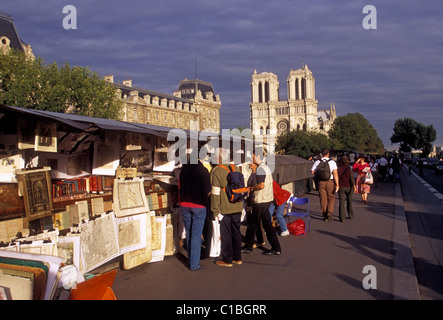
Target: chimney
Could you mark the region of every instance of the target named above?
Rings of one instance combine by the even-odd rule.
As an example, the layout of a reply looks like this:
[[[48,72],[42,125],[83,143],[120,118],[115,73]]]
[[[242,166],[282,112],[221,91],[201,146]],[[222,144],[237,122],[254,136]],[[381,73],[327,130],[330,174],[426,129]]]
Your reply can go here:
[[[132,87],[132,80],[130,79],[126,79],[128,80],[123,80],[123,85],[130,87]]]
[[[105,75],[104,78],[105,81],[109,83],[114,83],[114,75]]]

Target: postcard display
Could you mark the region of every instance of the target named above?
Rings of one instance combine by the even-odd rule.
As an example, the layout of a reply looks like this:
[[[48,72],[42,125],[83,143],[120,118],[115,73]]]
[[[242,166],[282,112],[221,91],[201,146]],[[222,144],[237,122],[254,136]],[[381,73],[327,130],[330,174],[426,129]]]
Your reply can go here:
[[[17,135],[1,135],[0,147],[7,145],[9,154],[1,159],[0,174],[0,186],[7,185],[7,190],[15,190],[23,203],[21,217],[0,221],[0,299],[65,299],[69,297],[69,291],[87,278],[94,276],[94,271],[110,262],[118,262],[122,269],[129,269],[142,264],[162,261],[164,257],[177,253],[179,229],[173,224],[178,224],[177,210],[173,210],[175,193],[165,190],[158,181],[175,184],[170,173],[156,176],[155,167],[171,167],[163,155],[154,151],[161,138],[111,131],[100,137],[83,133],[70,133],[58,131],[57,125],[50,123],[33,123],[19,118],[17,122],[19,127],[27,126],[27,130],[17,130]],[[3,192],[0,188],[0,205],[9,206],[1,197]],[[75,152],[64,152],[74,147]]]

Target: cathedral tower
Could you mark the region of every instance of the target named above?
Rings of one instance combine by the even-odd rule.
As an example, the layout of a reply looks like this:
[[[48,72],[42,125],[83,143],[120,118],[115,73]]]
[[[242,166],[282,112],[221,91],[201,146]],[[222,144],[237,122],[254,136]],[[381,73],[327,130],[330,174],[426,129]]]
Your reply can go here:
[[[315,79],[312,72],[304,63],[301,69],[291,70],[287,78],[287,100],[279,100],[279,83],[276,75],[268,72],[259,73],[255,70],[252,76],[251,87],[250,120],[251,130],[256,137],[271,135],[276,136],[288,131],[293,130],[315,131],[327,134],[327,130],[329,129],[336,117],[335,112],[335,106],[328,111],[324,111],[318,112],[318,101],[316,100],[315,83]]]

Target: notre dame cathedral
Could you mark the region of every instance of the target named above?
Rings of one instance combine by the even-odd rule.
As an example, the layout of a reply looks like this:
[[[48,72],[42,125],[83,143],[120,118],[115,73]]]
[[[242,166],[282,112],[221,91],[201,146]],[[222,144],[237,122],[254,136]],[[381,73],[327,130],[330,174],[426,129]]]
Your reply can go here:
[[[301,69],[291,70],[287,78],[287,100],[280,101],[279,96],[279,81],[275,74],[268,72],[259,73],[255,70],[252,76],[251,89],[250,118],[250,124],[252,133],[257,137],[272,136],[276,137],[285,132],[293,130],[303,130],[309,132],[318,132],[326,134],[331,127],[336,117],[335,104],[331,103],[329,110],[318,111],[318,102],[315,95],[315,80],[312,71],[304,63]]]

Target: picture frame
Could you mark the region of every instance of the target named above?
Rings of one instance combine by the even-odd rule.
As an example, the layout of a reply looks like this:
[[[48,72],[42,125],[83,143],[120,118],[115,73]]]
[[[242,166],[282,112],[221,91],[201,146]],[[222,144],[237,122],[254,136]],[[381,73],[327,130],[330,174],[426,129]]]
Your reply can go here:
[[[57,124],[55,123],[38,122],[36,126],[35,133],[35,138],[34,149],[35,151],[52,152],[57,153]]]
[[[44,168],[30,169],[31,170],[20,169],[16,170],[17,179],[19,182],[21,194],[23,195],[26,215],[28,221],[31,221],[43,218],[51,215],[53,207],[52,200],[51,167],[42,167]]]
[[[144,179],[142,178],[135,178],[130,180],[114,179],[113,198],[114,210],[116,217],[120,217],[148,212],[149,212],[149,207],[145,192],[143,183]]]

